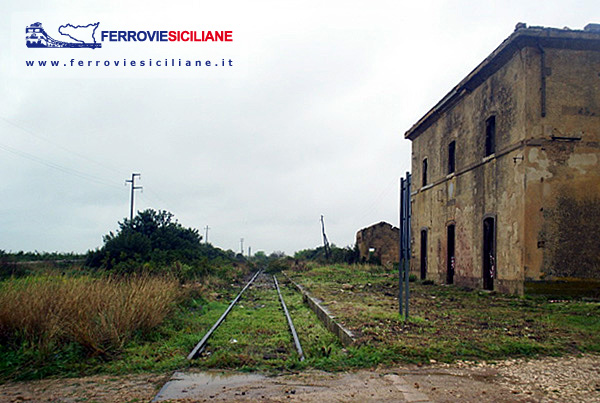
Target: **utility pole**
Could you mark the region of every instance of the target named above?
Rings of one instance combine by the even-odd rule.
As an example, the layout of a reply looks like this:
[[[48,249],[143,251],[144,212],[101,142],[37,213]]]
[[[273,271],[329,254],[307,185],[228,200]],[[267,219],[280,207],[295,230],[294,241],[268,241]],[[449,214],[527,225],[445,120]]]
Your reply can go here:
[[[243,256],[244,249],[243,245],[244,239],[245,238],[241,238],[240,240],[241,248],[241,253]]]
[[[208,241],[208,230],[211,228],[207,225],[206,224],[205,231],[205,242],[207,245]]]
[[[251,247],[248,247],[248,257],[252,257],[251,252]]]
[[[330,254],[330,248],[328,240],[325,233],[324,218],[323,214],[322,216],[321,214],[322,233],[326,260],[329,260]]]
[[[137,177],[141,179],[141,174],[139,173],[132,173],[132,176],[130,180],[126,180],[125,182],[127,183],[131,183],[131,187],[130,208],[130,222],[131,222],[133,218],[134,204],[134,191],[143,189],[143,187],[139,186],[135,186],[135,178]]]

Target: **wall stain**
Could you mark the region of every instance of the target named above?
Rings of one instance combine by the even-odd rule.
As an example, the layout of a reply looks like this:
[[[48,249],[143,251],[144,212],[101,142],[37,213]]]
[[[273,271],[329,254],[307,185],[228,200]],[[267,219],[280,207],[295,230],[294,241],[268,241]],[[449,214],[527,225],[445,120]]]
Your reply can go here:
[[[557,277],[571,277],[600,279],[600,242],[598,238],[600,231],[600,197],[578,199],[564,194],[559,197],[554,208],[544,210],[545,223],[540,234],[540,239],[547,250],[543,264],[546,275]]]

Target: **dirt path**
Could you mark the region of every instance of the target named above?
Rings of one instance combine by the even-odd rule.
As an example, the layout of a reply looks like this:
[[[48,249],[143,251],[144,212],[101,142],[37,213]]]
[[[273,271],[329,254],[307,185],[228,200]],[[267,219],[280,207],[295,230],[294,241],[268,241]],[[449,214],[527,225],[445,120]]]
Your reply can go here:
[[[51,379],[36,381],[8,383],[0,385],[0,402],[105,402],[146,402],[152,399],[162,385],[170,378],[171,374],[137,374],[124,376],[112,376],[108,375],[63,379]]]
[[[536,360],[508,360],[493,364],[460,363],[451,365],[434,363],[425,367],[408,366],[332,374],[320,371],[314,371],[271,377],[256,374],[222,373],[178,373],[164,386],[171,375],[142,374],[119,377],[105,376],[0,384],[0,402],[7,402],[142,402],[152,400],[162,386],[163,398],[176,398],[183,402],[201,401],[320,402],[356,402],[373,401],[408,402],[600,402],[600,356],[586,355],[579,357],[547,358]]]

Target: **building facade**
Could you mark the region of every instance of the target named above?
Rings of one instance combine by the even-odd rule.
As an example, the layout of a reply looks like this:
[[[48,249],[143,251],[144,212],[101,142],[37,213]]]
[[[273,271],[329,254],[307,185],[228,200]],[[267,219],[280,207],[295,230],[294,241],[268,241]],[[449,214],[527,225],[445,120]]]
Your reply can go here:
[[[522,294],[528,282],[574,279],[600,279],[600,25],[591,23],[583,30],[555,29],[518,24],[515,32],[440,101],[404,135],[412,141],[412,248],[411,271],[421,277],[444,283]]]

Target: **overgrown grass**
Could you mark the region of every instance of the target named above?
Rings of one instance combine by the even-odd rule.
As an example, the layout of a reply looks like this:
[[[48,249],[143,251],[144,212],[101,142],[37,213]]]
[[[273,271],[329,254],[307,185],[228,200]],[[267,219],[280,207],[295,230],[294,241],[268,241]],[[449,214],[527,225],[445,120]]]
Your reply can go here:
[[[312,312],[303,303],[300,295],[281,283],[282,293],[292,317],[307,360],[301,363],[276,292],[272,287],[272,276],[263,275],[245,292],[240,301],[213,335],[204,354],[191,365],[202,368],[228,368],[244,370],[265,370],[270,371],[297,370],[316,365],[320,362],[331,360],[341,350],[341,346],[334,335],[327,331]]]
[[[41,275],[18,279],[12,278],[0,283],[0,381],[36,379],[51,376],[80,376],[100,373],[123,374],[138,372],[164,372],[189,367],[186,356],[224,310],[242,285],[248,269],[240,266],[226,271],[220,268],[192,283],[182,284],[172,277],[108,277],[94,273],[90,275],[77,272],[71,273],[73,277],[65,275]],[[137,326],[127,328],[127,323]]]
[[[70,277],[61,275],[13,279],[0,283],[0,338],[3,352],[6,357],[0,367],[3,372],[13,369],[17,372],[23,370],[26,377],[39,373],[47,373],[40,368],[63,365],[67,361],[72,362],[95,356],[105,359],[121,352],[126,344],[138,335],[147,333],[161,324],[174,307],[179,292],[177,280],[168,278],[148,277],[114,278]]]
[[[313,266],[301,272],[290,272],[294,279],[306,287],[316,297],[321,298],[338,320],[358,335],[359,346],[348,349],[348,355],[337,363],[340,370],[346,365],[363,366],[404,362],[426,363],[431,360],[449,362],[457,360],[494,360],[515,357],[587,352],[600,352],[600,303],[573,300],[560,302],[465,290],[451,286],[440,286],[411,283],[410,318],[406,323],[398,312],[398,284],[397,273],[385,271],[382,267],[334,265],[330,266]]]
[[[304,363],[299,361],[276,292],[262,280],[247,290],[228,318],[211,339],[205,356],[190,362],[185,357],[224,311],[248,278],[247,270],[241,267],[208,275],[199,282],[182,284],[169,279],[133,278],[128,280],[85,276],[43,276],[7,280],[0,285],[0,380],[106,373],[120,374],[144,371],[163,372],[188,368],[225,368],[243,370],[294,371],[310,368],[340,370],[406,363],[450,362],[458,360],[494,360],[515,357],[587,352],[600,352],[600,304],[580,301],[553,301],[498,295],[450,287],[411,283],[411,318],[406,322],[398,313],[398,275],[378,266],[326,266],[308,265],[287,273],[325,303],[339,321],[358,335],[358,345],[344,348],[333,334],[328,332],[303,302],[301,295],[279,275],[279,282],[306,356]]]

